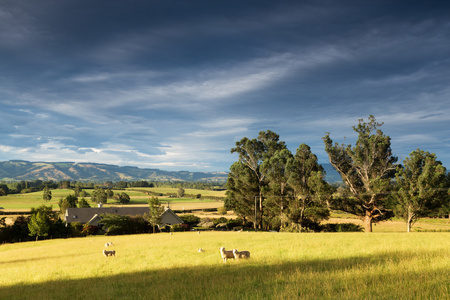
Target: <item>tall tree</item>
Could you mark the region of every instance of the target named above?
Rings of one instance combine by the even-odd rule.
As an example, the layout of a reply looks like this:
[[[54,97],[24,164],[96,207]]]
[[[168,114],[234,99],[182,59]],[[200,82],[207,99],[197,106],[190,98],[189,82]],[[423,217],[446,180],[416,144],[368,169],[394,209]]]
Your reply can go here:
[[[104,190],[103,188],[99,188],[97,187],[92,193],[91,201],[92,201],[98,204],[106,204],[107,202],[107,194]]]
[[[266,176],[268,183],[264,190],[264,194],[266,195],[265,206],[265,218],[267,223],[270,223],[272,229],[277,229],[282,228],[287,225],[288,222],[285,211],[292,195],[292,190],[288,183],[290,173],[289,172],[287,166],[288,163],[293,157],[292,153],[287,149],[283,149],[275,152],[272,156],[265,159],[261,166],[262,173]]]
[[[257,139],[249,139],[245,137],[236,143],[236,147],[231,149],[231,153],[239,153],[239,161],[251,170],[255,175],[258,181],[258,191],[257,195],[259,199],[260,222],[261,222],[263,213],[263,202],[264,198],[263,193],[263,188],[266,183],[265,180],[265,175],[261,172],[260,168],[263,161],[265,159],[272,156],[277,151],[286,148],[285,143],[279,140],[279,135],[269,130],[260,132]],[[259,223],[258,227],[262,227],[262,223]]]
[[[130,197],[127,193],[123,192],[119,194],[117,194],[117,196],[118,202],[122,204],[129,204],[130,202]]]
[[[43,200],[46,201],[50,201],[52,198],[52,194],[48,187],[49,186],[45,186],[43,190]]]
[[[253,171],[241,162],[235,162],[230,168],[230,173],[229,171],[226,187],[227,189],[225,203],[224,205],[227,210],[233,210],[235,214],[242,218],[244,221],[249,220],[253,221],[255,230],[257,227],[257,222],[256,218],[257,210],[256,202],[259,192],[259,183],[258,179]]]
[[[348,188],[354,199],[343,199],[340,207],[351,213],[355,214],[363,219],[366,232],[372,232],[372,224],[389,216],[386,206],[386,193],[389,189],[390,180],[394,175],[396,166],[397,158],[392,155],[390,137],[383,134],[379,128],[384,123],[378,123],[373,116],[370,116],[368,124],[362,119],[359,120],[359,124],[352,127],[358,134],[358,138],[356,144],[353,148],[349,145],[333,143],[328,133],[324,136],[325,149],[328,154],[330,163],[337,171]]]
[[[154,234],[156,232],[155,227],[161,223],[161,216],[164,211],[164,208],[162,207],[160,202],[158,198],[154,196],[153,196],[148,200],[150,210],[148,214],[144,214],[144,219],[148,221],[151,224],[153,228],[153,232]]]
[[[299,224],[300,230],[304,227],[318,227],[318,223],[329,216],[329,212],[326,201],[330,193],[330,189],[324,178],[325,174],[323,167],[318,162],[317,156],[311,152],[310,146],[302,143],[297,149],[296,153],[287,163],[288,182],[294,193],[294,197],[290,204],[290,218],[293,223]]]
[[[36,236],[36,241],[38,241],[39,236],[47,236],[50,229],[50,227],[46,218],[45,215],[40,212],[36,212],[38,213],[32,215],[30,220],[28,224],[29,231],[30,231],[29,235],[32,236]]]
[[[397,203],[394,210],[396,215],[404,219],[407,225],[407,232],[410,232],[413,225],[419,218],[427,215],[430,211],[438,209],[444,205],[447,199],[446,178],[446,169],[441,162],[436,159],[437,155],[418,149],[411,153],[403,162],[403,166],[399,166],[396,173],[396,182],[398,190],[394,197]]]

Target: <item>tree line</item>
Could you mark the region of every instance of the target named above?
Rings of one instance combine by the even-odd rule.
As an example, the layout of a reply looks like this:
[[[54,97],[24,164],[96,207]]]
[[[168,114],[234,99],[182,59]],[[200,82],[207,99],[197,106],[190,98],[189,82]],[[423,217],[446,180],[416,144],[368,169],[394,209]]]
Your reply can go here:
[[[33,192],[42,191],[46,188],[51,189],[93,189],[100,187],[119,190],[121,189],[143,187],[159,187],[178,188],[191,189],[214,190],[221,190],[225,189],[225,183],[195,182],[190,182],[168,181],[162,182],[141,180],[131,181],[119,181],[115,182],[111,181],[107,181],[103,183],[93,182],[81,182],[65,180],[59,181],[52,181],[35,180],[31,181],[20,181],[14,182],[0,181],[0,196],[5,196],[9,194],[29,193]]]
[[[285,142],[279,140],[279,135],[269,130],[260,132],[257,138],[251,139],[243,137],[230,152],[238,154],[239,158],[230,168],[227,183],[227,196],[224,207],[233,211],[245,220],[253,222],[255,229],[290,231],[321,231],[320,222],[328,218],[331,210],[339,210],[351,213],[364,220],[364,228],[366,232],[372,232],[372,224],[397,216],[406,220],[408,233],[413,225],[420,217],[450,214],[450,177],[445,168],[434,154],[418,149],[412,152],[401,164],[397,163],[398,158],[392,154],[390,137],[386,135],[379,129],[383,124],[376,121],[375,117],[370,116],[367,123],[362,118],[353,129],[358,135],[355,145],[334,143],[328,132],[322,139],[331,164],[341,177],[344,184],[340,187],[329,185],[324,179],[326,174],[308,145],[302,143],[293,155],[287,148]]]

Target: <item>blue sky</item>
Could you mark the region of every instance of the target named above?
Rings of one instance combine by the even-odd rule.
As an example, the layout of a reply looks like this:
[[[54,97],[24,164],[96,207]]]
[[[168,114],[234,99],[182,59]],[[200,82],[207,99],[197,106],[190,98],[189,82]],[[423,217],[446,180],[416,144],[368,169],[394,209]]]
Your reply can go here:
[[[434,153],[450,169],[450,5],[443,1],[282,1],[70,1],[64,0],[40,1],[1,0],[0,8],[0,160],[96,162],[167,170],[226,171],[238,157],[229,151],[242,137],[255,138],[261,130],[275,131],[293,153],[302,142],[308,144],[321,162],[328,162],[322,139],[327,131],[334,141],[352,143],[357,135],[352,129],[359,119],[374,115],[378,121],[383,122],[382,131],[391,137],[393,151],[400,161],[417,148]]]

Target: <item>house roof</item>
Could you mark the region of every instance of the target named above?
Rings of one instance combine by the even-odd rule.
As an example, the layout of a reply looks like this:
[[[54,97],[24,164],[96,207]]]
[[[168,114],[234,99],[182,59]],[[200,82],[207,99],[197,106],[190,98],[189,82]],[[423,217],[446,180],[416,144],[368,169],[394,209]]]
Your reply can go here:
[[[132,207],[127,206],[123,207],[112,207],[90,208],[69,208],[66,210],[65,219],[66,225],[74,222],[78,222],[83,224],[88,223],[94,225],[98,224],[101,219],[101,214],[115,214],[123,216],[130,216],[143,215],[150,212],[149,207]],[[180,224],[184,222],[169,208],[166,208],[164,212],[161,215],[161,225],[167,225]]]
[[[123,216],[129,215],[132,216],[139,215],[143,215],[149,212],[149,207],[102,207],[100,208],[69,208],[66,210],[65,219],[66,224],[72,223],[74,222],[87,223],[97,215],[97,217],[103,214],[117,214]]]
[[[166,208],[164,212],[161,215],[161,225],[166,225],[166,224],[170,225],[177,224],[182,224],[183,222],[170,208]]]

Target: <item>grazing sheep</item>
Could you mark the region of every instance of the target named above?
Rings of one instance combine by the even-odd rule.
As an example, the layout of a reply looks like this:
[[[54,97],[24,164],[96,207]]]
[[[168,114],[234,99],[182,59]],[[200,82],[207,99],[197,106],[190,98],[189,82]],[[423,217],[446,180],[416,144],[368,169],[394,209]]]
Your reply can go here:
[[[220,253],[224,263],[226,263],[227,259],[231,258],[233,259],[235,258],[233,254],[233,251],[232,250],[226,251],[224,247],[220,247],[222,248],[219,248]]]
[[[113,246],[114,244],[111,242],[107,242],[106,244],[105,242],[105,247]]]
[[[206,251],[201,248],[199,248],[198,251],[199,253],[204,252]]]
[[[111,256],[115,256],[115,250],[107,251],[108,250],[103,250],[103,255],[106,257]]]
[[[250,252],[248,251],[238,251],[237,249],[233,249],[233,255],[235,259],[246,258],[250,258]]]

